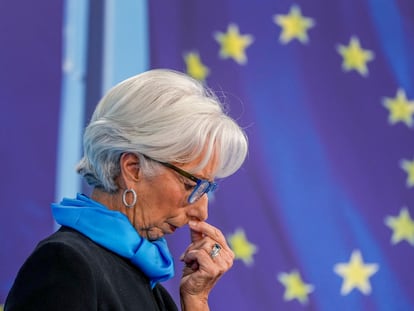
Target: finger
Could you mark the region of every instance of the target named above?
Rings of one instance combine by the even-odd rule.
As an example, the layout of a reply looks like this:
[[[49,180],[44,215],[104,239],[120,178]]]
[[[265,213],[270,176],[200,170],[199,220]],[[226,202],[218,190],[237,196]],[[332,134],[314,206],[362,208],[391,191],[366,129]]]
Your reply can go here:
[[[234,255],[233,251],[229,248],[224,248],[220,245],[218,251],[214,251],[215,247],[215,244],[219,244],[216,241],[207,236],[202,240],[191,244],[183,254],[180,258],[187,266],[191,264],[193,260],[199,261],[200,257],[201,256],[207,260],[204,262],[199,262],[201,265],[205,263],[210,265],[212,260],[215,263],[225,263],[225,266],[231,267],[234,259]],[[187,256],[190,252],[192,256]],[[194,254],[197,254],[197,257],[194,257]]]
[[[186,254],[194,250],[198,250],[203,249],[207,252],[209,252],[206,250],[210,249],[215,242],[211,238],[207,237],[203,237],[203,238],[199,240],[196,242],[192,242],[185,250],[181,255],[180,257],[180,261],[184,261],[184,256],[185,258]]]
[[[224,248],[228,248],[226,239],[225,238],[221,231],[215,227],[205,222],[191,220],[189,223],[190,231],[195,232],[197,233],[198,239],[195,241],[198,241],[202,239],[206,236],[207,236],[216,241]],[[194,236],[196,235],[194,232]]]
[[[195,272],[199,272],[201,276],[208,278],[214,278],[221,275],[231,268],[233,264],[232,258],[228,254],[222,253],[213,259],[212,257],[203,250],[194,250],[186,254],[184,261],[186,265],[186,269],[187,275],[190,271]]]
[[[202,249],[196,249],[198,250],[193,250],[187,253],[184,258],[184,262],[188,268],[190,266],[193,271],[201,269],[202,270],[206,272],[206,271],[214,270],[218,268],[213,266],[215,265],[211,265],[211,257]],[[193,264],[197,262],[197,265]]]
[[[191,242],[194,242],[192,243],[199,241],[203,239],[203,235],[202,233],[192,229],[190,229],[190,232]]]

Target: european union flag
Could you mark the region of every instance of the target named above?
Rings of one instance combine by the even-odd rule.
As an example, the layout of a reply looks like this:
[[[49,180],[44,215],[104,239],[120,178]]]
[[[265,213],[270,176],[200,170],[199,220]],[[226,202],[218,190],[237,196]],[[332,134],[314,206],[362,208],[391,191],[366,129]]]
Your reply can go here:
[[[48,204],[67,190],[58,188],[70,179],[69,189],[77,187],[77,180],[55,171],[56,166],[71,168],[60,156],[78,160],[80,132],[102,92],[121,79],[149,68],[170,68],[185,72],[212,88],[227,105],[231,115],[247,130],[250,143],[249,156],[242,169],[230,178],[220,181],[219,190],[210,198],[209,221],[223,231],[236,257],[233,269],[224,275],[210,296],[211,310],[360,310],[405,311],[414,309],[414,271],[414,138],[414,2],[410,0],[322,0],[200,1],[180,0],[66,1],[54,1],[53,10],[45,10],[41,4],[26,4],[24,18],[17,18],[8,12],[23,13],[21,4],[2,4],[0,36],[2,51],[0,77],[5,109],[0,122],[5,150],[2,154],[4,175],[0,237],[2,264],[0,268],[0,304],[3,303],[17,269],[39,239],[54,230]],[[189,243],[189,231],[184,229],[168,237],[170,248],[177,259]],[[165,283],[178,303],[179,277]],[[25,38],[23,48],[34,58],[19,57],[20,46],[17,38]],[[67,149],[56,145],[74,138]],[[176,261],[177,276],[183,263]],[[61,73],[61,42],[64,56]],[[67,109],[75,108],[69,119]],[[61,95],[63,104],[59,108],[57,103]]]
[[[234,268],[226,275],[212,294],[211,306],[213,310],[408,310],[414,309],[412,264],[414,260],[414,144],[413,133],[414,97],[414,4],[410,1],[240,1],[149,1],[151,67],[169,67],[186,72],[215,90],[229,105],[231,114],[245,126],[250,139],[250,155],[242,170],[224,182],[211,202],[209,221],[223,229],[236,256]],[[172,236],[169,243],[180,243]]]

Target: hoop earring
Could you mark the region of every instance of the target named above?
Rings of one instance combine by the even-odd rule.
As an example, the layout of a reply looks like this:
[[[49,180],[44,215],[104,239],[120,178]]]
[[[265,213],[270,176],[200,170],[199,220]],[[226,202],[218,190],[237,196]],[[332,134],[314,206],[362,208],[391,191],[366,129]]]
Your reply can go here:
[[[122,201],[124,205],[128,208],[133,208],[137,201],[137,195],[134,189],[125,189],[122,196]],[[132,202],[128,204],[126,201],[126,195],[129,193],[131,193],[133,197],[133,198]]]

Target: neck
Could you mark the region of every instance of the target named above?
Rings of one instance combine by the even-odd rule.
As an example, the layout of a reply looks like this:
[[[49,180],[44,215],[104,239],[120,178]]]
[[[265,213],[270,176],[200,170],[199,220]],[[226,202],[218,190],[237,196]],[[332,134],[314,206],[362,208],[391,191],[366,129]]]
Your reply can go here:
[[[115,193],[109,193],[102,190],[98,188],[94,188],[94,189],[90,197],[94,200],[105,206],[111,210],[118,211],[126,215],[130,222],[137,231],[141,236],[146,238],[149,240],[153,240],[151,237],[147,228],[141,224],[137,218],[135,208],[136,210],[136,206],[129,208],[124,205],[122,201],[122,195],[124,190],[120,189]]]
[[[94,189],[91,195],[91,198],[96,201],[107,207],[108,209],[121,212],[121,213],[125,214],[133,226],[136,227],[135,220],[135,207],[129,208],[125,206],[122,202],[122,189],[120,189],[114,193],[109,193],[102,190],[98,188],[94,188]]]

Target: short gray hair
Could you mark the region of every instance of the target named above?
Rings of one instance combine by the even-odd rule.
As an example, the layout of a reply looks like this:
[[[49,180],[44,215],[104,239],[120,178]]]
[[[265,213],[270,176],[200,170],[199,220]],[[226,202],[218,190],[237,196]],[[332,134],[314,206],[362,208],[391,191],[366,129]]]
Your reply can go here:
[[[199,165],[193,170],[201,169],[206,165],[214,153],[218,156],[218,166],[215,177],[221,178],[228,176],[238,170],[244,161],[248,150],[246,134],[228,114],[214,93],[197,81],[182,73],[164,69],[155,69],[134,76],[113,87],[99,102],[85,131],[83,140],[84,154],[76,169],[91,186],[102,188],[109,193],[119,190],[115,180],[120,175],[120,158],[123,153],[134,153],[139,157],[141,169],[145,172],[154,172],[154,166],[149,163],[147,157],[163,162],[178,163],[189,163],[205,152],[204,157]]]

